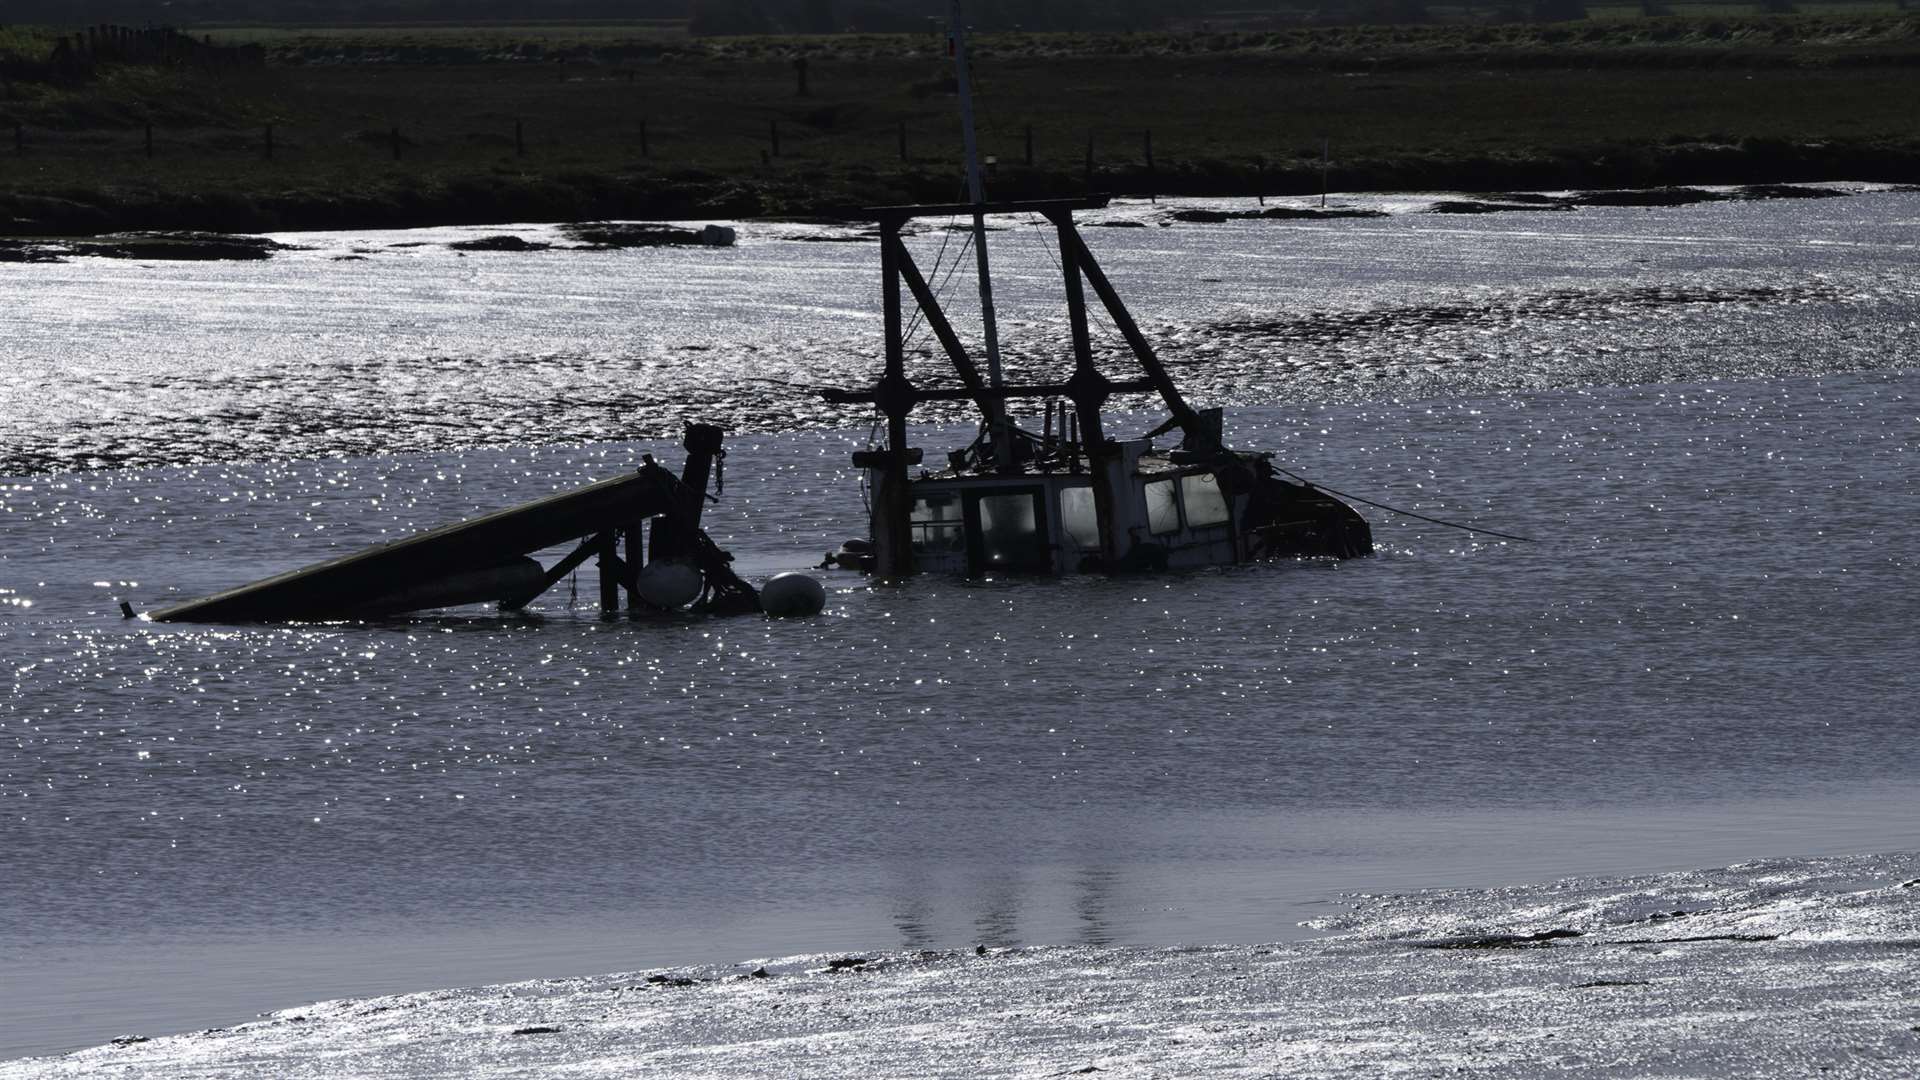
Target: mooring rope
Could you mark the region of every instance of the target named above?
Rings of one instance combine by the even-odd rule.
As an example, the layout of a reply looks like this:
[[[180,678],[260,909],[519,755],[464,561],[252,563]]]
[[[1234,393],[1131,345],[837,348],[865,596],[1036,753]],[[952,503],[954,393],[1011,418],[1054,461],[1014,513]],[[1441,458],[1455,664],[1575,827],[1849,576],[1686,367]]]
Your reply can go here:
[[[1279,466],[1273,466],[1276,470],[1293,478],[1308,487],[1394,513],[1471,533],[1477,533],[1522,542],[1535,543],[1536,539],[1449,521],[1407,510],[1334,489],[1323,484],[1319,484]]]

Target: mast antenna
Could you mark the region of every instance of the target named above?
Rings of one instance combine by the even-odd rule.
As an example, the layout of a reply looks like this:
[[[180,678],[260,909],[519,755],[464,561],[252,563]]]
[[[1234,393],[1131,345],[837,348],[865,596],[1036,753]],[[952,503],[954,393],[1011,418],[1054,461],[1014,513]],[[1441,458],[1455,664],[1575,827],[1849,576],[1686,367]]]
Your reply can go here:
[[[985,196],[976,136],[965,23],[960,0],[949,0],[949,45],[955,61],[956,84],[960,106],[969,200],[973,208],[973,235],[986,350],[988,385],[996,389],[1003,387],[1002,363],[990,274],[984,211]],[[1012,449],[1005,427],[1004,402],[995,398],[986,417],[990,443],[996,464],[1004,466],[1011,463]]]

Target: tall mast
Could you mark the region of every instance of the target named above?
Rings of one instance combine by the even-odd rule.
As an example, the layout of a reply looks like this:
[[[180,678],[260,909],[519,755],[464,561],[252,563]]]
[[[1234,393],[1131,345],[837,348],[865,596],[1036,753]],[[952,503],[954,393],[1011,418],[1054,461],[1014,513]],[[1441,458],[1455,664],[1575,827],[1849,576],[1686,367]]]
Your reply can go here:
[[[983,206],[985,199],[974,121],[965,27],[960,0],[950,0],[949,11],[950,43],[956,64],[956,81],[961,113],[969,201],[973,206],[973,236],[986,349],[988,385],[995,390],[1003,386],[1001,355],[991,283]],[[1011,461],[1011,450],[1004,433],[1004,402],[995,400],[986,418],[996,463],[1004,465]]]

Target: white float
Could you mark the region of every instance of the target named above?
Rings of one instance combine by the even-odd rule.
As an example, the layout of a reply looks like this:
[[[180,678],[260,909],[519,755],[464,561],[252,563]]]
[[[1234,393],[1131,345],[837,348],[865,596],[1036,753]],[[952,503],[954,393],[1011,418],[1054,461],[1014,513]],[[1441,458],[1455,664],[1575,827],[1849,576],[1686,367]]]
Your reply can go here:
[[[761,604],[766,614],[774,616],[809,616],[819,614],[824,608],[827,597],[824,588],[817,579],[805,574],[794,572],[785,572],[773,576],[765,582],[760,591]]]
[[[704,585],[702,575],[693,567],[682,562],[664,561],[647,564],[638,575],[637,590],[641,598],[651,606],[666,609],[679,608],[691,603],[699,597]]]

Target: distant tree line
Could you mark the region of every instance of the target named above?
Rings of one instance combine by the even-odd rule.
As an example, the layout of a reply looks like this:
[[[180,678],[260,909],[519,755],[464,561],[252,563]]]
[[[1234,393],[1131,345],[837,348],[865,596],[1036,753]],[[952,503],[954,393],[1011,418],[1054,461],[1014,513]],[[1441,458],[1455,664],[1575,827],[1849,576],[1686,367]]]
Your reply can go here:
[[[0,22],[65,25],[111,23],[186,25],[205,22],[346,24],[388,22],[474,22],[597,19],[683,19],[689,14],[690,0],[3,0],[0,4]]]
[[[0,0],[0,21],[70,26],[111,23],[190,26],[203,23],[277,23],[356,24],[388,22],[475,22],[601,20],[686,20],[693,33],[713,35],[778,33],[907,32],[926,30],[944,20],[948,0]],[[1113,31],[1237,26],[1252,20],[1302,24],[1374,23],[1393,24],[1428,22],[1437,9],[1446,19],[1480,21],[1561,21],[1587,18],[1585,0],[1444,0],[1431,7],[1428,0],[965,0],[969,24],[982,31]],[[1686,0],[1639,0],[1644,16],[1670,15]],[[1795,0],[1744,0],[1760,11],[1794,11]],[[1818,9],[1823,0],[1799,0],[1802,7]],[[1890,0],[1904,11],[1910,0]]]
[[[104,23],[191,25],[198,23],[318,23],[554,21],[581,19],[687,19],[696,34],[766,33],[900,32],[924,29],[947,14],[948,0],[0,0],[0,22],[69,25]],[[1359,11],[1378,0],[1245,0],[1210,3],[1187,0],[965,0],[969,23],[980,30],[1116,30],[1149,29],[1204,17],[1207,10],[1287,6],[1303,13]],[[1387,0],[1391,3],[1418,6],[1418,0]]]
[[[689,19],[697,31],[717,33],[829,33],[847,30],[900,31],[924,28],[929,18],[945,18],[946,0],[4,0],[4,22],[71,24],[135,21],[185,25],[200,22],[280,22],[323,23],[509,21],[593,19]],[[1136,27],[1157,24],[1184,7],[1178,0],[967,0],[968,21],[979,28],[1079,29]]]
[[[1249,18],[1296,24],[1411,24],[1432,21],[1428,0],[1281,0],[1264,3],[1224,0],[1212,4],[1190,0],[966,0],[968,24],[982,31],[1121,31],[1175,28],[1200,29],[1244,25]],[[942,23],[949,7],[944,0],[689,0],[690,29],[696,34],[828,33],[845,31],[894,32],[921,30]],[[1587,18],[1584,0],[1485,0],[1478,17],[1498,21],[1567,21]],[[1457,20],[1462,6],[1452,3],[1449,13]],[[1759,3],[1788,3],[1792,0],[1755,0]]]
[[[943,0],[690,0],[690,30],[698,34],[879,32],[911,32],[943,24],[949,6]],[[1189,0],[966,0],[967,22],[977,30],[990,31],[1021,29],[1033,31],[1124,30],[1157,28],[1193,8]]]

